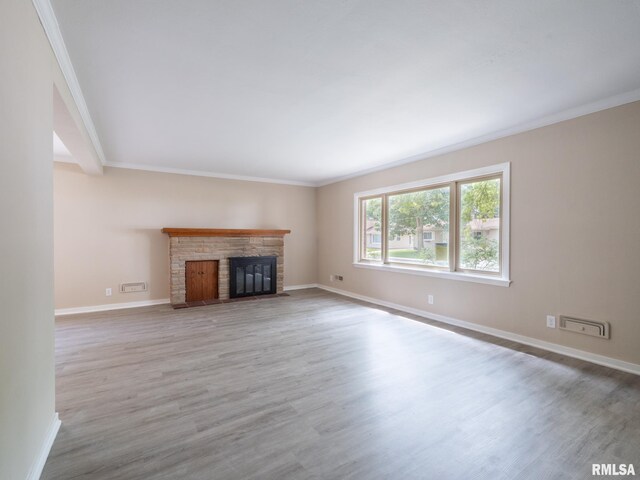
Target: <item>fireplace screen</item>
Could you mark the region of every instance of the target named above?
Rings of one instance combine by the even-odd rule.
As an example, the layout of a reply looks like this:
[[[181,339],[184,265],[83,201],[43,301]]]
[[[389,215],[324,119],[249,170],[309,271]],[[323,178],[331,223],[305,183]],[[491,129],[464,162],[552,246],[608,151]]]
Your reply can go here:
[[[229,257],[230,277],[230,298],[234,298],[276,293],[277,264],[275,256],[260,256],[256,257]]]

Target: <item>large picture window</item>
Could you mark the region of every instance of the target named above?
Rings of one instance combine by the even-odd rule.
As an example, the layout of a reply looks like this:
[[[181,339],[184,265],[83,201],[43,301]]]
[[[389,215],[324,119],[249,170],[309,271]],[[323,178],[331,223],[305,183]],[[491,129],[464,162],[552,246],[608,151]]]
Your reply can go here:
[[[508,219],[509,163],[372,191],[356,194],[357,224],[357,245],[354,259],[356,266],[384,269],[503,285],[509,285],[508,268]]]

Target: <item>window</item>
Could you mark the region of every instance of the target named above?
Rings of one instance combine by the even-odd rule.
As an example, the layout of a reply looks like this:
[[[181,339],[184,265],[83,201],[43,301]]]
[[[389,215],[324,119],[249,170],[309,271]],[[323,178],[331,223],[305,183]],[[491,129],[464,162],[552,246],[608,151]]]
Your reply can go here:
[[[459,244],[460,254],[458,260],[459,269],[488,272],[499,272],[500,266],[499,250],[501,177],[487,179],[475,180],[458,183],[459,192],[458,196],[460,205],[459,212]]]
[[[494,166],[354,195],[357,214],[356,236],[358,240],[354,257],[355,266],[375,268],[508,286],[508,259],[509,163]]]
[[[388,207],[388,219],[386,226],[389,237],[397,236],[407,238],[406,246],[401,242],[395,242],[387,248],[387,261],[393,263],[404,263],[444,267],[448,266],[448,256],[446,246],[438,252],[437,245],[430,242],[433,238],[433,231],[425,231],[425,229],[437,229],[444,232],[448,230],[450,211],[450,186],[424,189],[395,194],[390,194],[385,196]],[[422,242],[411,242],[411,235],[418,239],[422,238]]]
[[[366,199],[362,200],[362,219],[363,227],[366,231],[365,240],[362,246],[362,258],[369,260],[378,260],[382,258],[381,250],[382,246],[382,198],[376,198]]]

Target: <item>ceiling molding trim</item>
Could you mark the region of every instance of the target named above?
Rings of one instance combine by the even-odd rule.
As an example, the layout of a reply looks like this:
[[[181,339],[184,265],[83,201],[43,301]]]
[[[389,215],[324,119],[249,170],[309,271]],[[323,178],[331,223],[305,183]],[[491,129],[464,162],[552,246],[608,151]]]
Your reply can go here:
[[[51,4],[49,0],[32,0],[60,68],[63,74],[92,144],[101,163],[105,165],[105,156],[98,135],[91,117],[73,66],[60,30],[58,22]]]
[[[181,169],[166,167],[159,167],[146,165],[116,162],[106,162],[103,166],[115,168],[135,170],[182,175],[216,178],[228,180],[234,180],[287,185],[310,187],[316,187],[317,183],[283,179],[279,179],[228,174],[204,171]]]
[[[631,91],[610,97],[594,102],[569,109],[529,122],[454,144],[381,165],[342,176],[316,182],[316,186],[320,187],[388,169],[460,150],[510,136],[544,127],[626,104],[640,101],[640,89]]]

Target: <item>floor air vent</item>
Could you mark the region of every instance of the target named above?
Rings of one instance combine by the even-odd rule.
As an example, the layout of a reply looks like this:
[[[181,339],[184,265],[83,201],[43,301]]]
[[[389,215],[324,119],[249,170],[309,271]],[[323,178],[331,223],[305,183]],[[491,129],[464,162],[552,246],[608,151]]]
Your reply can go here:
[[[565,330],[597,337],[608,339],[610,338],[610,326],[608,322],[601,322],[588,320],[565,316],[560,316],[559,328]]]

